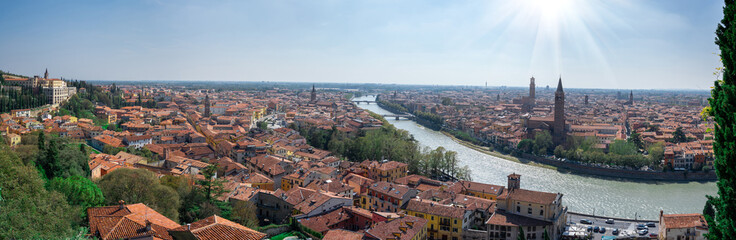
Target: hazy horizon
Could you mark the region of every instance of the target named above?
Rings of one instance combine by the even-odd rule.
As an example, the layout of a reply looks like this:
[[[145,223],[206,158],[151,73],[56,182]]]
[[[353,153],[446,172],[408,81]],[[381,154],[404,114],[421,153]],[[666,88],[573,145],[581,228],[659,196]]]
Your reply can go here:
[[[560,74],[566,87],[585,89],[635,89],[706,90],[713,84],[715,68],[720,66],[714,31],[722,16],[722,1],[642,1],[522,0],[518,1],[464,1],[460,2],[324,1],[309,2],[291,1],[226,1],[210,2],[188,1],[27,1],[7,3],[0,18],[0,25],[6,34],[0,40],[0,50],[5,55],[0,60],[0,70],[25,75],[41,75],[47,67],[52,77],[86,80],[135,81],[170,79],[177,81],[213,81],[362,83],[465,86],[528,86],[529,77],[534,76],[539,87],[554,86]]]

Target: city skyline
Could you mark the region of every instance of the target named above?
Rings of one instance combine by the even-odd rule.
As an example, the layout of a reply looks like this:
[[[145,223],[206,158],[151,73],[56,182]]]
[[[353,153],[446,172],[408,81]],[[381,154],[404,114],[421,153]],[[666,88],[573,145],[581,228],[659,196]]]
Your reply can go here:
[[[712,73],[720,65],[712,35],[722,15],[720,2],[696,3],[681,1],[648,1],[586,2],[573,0],[547,1],[528,0],[505,3],[499,1],[435,3],[411,2],[312,2],[308,3],[236,2],[211,3],[154,1],[132,2],[41,2],[9,4],[0,24],[8,33],[0,41],[0,48],[8,57],[0,59],[1,70],[22,74],[40,74],[42,69],[48,67],[54,76],[85,80],[184,80],[410,84],[429,85],[490,86],[525,86],[529,76],[537,77],[539,86],[554,85],[560,74],[570,88],[643,89],[708,89],[715,78]]]

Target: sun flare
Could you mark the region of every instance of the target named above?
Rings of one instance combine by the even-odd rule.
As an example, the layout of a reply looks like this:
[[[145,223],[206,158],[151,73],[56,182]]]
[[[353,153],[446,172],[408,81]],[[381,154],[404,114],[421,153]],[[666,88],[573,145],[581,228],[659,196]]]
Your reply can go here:
[[[528,10],[532,11],[532,15],[536,15],[544,20],[557,20],[561,17],[563,17],[568,14],[574,14],[572,6],[573,0],[522,0],[523,3]]]

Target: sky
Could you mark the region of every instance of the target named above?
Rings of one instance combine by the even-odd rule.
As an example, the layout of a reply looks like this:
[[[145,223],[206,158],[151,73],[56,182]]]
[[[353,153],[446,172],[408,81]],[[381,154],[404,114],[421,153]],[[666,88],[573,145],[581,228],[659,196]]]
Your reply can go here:
[[[560,75],[566,88],[656,89],[707,89],[713,85],[715,68],[720,66],[714,31],[722,16],[722,2],[713,0],[695,1],[669,0],[571,0],[397,1],[393,0],[239,1],[146,1],[124,0],[98,1],[33,1],[12,0],[3,2],[0,14],[0,69],[24,75],[42,75],[47,67],[51,76],[85,80],[151,80],[257,81],[409,84],[487,86],[528,86],[529,78],[535,76],[537,86],[555,86]]]

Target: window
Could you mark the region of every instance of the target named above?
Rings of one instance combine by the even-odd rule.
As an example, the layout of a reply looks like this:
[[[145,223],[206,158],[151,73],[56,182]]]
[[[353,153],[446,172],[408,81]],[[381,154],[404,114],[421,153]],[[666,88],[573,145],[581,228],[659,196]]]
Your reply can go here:
[[[542,216],[544,211],[542,210],[541,209],[539,215]]]
[[[431,216],[431,220],[434,220],[434,216]]]
[[[458,223],[456,218],[454,221],[454,224],[457,224]]]
[[[532,209],[530,206],[528,209],[528,214],[532,214]]]
[[[453,232],[458,232],[458,228],[453,228]]]
[[[519,212],[520,212],[520,206],[517,206],[517,207],[516,211]]]

